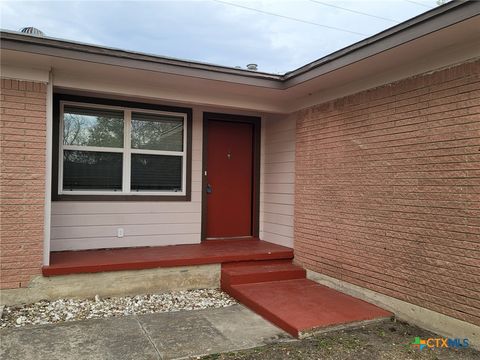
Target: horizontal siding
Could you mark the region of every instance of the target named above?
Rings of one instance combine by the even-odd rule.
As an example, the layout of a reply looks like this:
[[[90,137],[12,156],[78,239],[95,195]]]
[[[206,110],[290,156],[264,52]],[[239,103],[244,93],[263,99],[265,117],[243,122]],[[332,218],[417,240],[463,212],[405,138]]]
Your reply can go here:
[[[119,238],[115,237],[95,238],[69,239],[63,239],[62,242],[64,247],[69,250],[73,250],[94,249],[99,247],[98,243],[101,243],[102,248],[136,247],[139,246],[165,246],[170,245],[193,244],[199,242],[198,234],[180,234],[158,235],[134,236]]]
[[[176,212],[165,212],[161,213],[134,213],[116,214],[112,213],[104,214],[83,214],[81,217],[68,215],[56,215],[52,222],[52,226],[58,228],[80,226],[105,226],[121,224],[129,225],[148,224],[172,224],[195,223],[198,219],[197,212],[182,212],[181,218]]]
[[[200,202],[114,202],[84,202],[80,201],[76,202],[64,201],[60,201],[52,203],[52,216],[61,215],[81,215],[114,214],[137,214],[160,213],[173,213],[198,212],[200,206]],[[52,225],[56,221],[52,219]]]
[[[261,204],[260,237],[264,240],[293,248],[293,227],[295,172],[295,119],[285,116],[271,116],[263,119],[262,128],[261,181]]]
[[[201,214],[202,146],[202,110],[194,109],[192,140],[192,200],[188,202],[88,202],[68,202],[58,201],[52,203],[51,236],[51,251],[144,246],[157,246],[196,243],[200,242],[201,232]],[[118,228],[123,228],[125,237],[120,238],[116,237]]]
[[[182,223],[170,224],[161,223],[159,224],[154,224],[122,225],[125,230],[125,237],[136,236],[159,235],[182,234],[188,234],[195,233],[199,223]],[[111,226],[84,226],[56,227],[52,229],[51,238],[53,240],[59,239],[100,238],[116,236],[117,232],[118,224]]]
[[[480,324],[480,63],[476,61],[422,76],[418,76],[300,111],[297,123],[297,151],[295,217],[295,259],[309,269],[475,324]]]

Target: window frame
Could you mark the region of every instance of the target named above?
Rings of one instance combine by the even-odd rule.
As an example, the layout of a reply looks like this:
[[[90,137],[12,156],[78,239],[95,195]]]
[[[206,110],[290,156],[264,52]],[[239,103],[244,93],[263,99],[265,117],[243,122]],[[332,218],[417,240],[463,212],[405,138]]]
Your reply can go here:
[[[54,116],[53,153],[52,200],[77,200],[100,201],[113,201],[117,200],[126,201],[162,200],[169,201],[191,201],[191,172],[192,110],[188,108],[172,107],[153,104],[97,98],[90,98],[71,95],[54,94]],[[64,150],[70,150],[94,152],[122,153],[122,191],[108,190],[63,190],[63,158]],[[63,132],[64,120],[63,116],[65,106],[72,106],[93,109],[118,110],[123,111],[124,116],[123,131],[123,148],[76,145],[64,145]],[[147,190],[143,191],[131,191],[131,154],[182,156],[182,191]],[[136,149],[131,148],[132,113],[138,113],[173,116],[183,118],[183,151],[175,151]]]

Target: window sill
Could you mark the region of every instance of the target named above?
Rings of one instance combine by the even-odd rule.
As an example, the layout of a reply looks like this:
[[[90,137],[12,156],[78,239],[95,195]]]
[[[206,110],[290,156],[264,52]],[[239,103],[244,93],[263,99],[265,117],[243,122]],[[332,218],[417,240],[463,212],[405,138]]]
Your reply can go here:
[[[121,195],[64,195],[52,194],[52,201],[88,201],[109,202],[120,201],[124,202],[131,201],[139,202],[146,201],[180,201],[187,202],[191,201],[191,195],[187,193],[186,195]]]

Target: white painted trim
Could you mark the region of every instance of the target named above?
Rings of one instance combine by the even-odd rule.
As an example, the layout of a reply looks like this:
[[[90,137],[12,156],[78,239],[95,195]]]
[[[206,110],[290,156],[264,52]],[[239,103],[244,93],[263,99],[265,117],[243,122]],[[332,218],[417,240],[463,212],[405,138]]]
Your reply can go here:
[[[50,69],[49,76],[49,80],[47,85],[46,104],[46,131],[45,172],[44,220],[44,230],[43,253],[43,265],[49,265],[50,259],[50,245],[51,223],[51,195],[52,173],[52,155],[53,123],[53,73]]]
[[[20,67],[2,63],[1,68],[1,77],[9,79],[29,81],[39,82],[47,84],[50,80],[49,69],[38,69],[31,67]]]
[[[151,110],[147,109],[116,106],[66,101],[60,101],[60,108],[59,139],[58,188],[58,194],[63,195],[67,194],[70,195],[165,195],[182,196],[186,195],[187,163],[187,115],[183,113]],[[123,153],[122,187],[122,191],[94,190],[79,190],[69,191],[63,189],[63,154],[64,150]],[[70,105],[78,107],[105,109],[122,111],[124,115],[124,141],[123,148],[104,147],[76,145],[66,145],[63,143],[64,109],[65,105]],[[130,189],[131,181],[131,154],[137,154],[175,156],[182,156],[182,191],[133,191]],[[133,112],[172,116],[183,119],[183,151],[148,150],[144,149],[131,149],[131,124]]]
[[[131,147],[130,152],[134,154],[159,155],[178,156],[184,156],[184,152],[172,151],[154,150],[138,149],[132,148]]]
[[[425,308],[370,290],[356,285],[352,284],[307,269],[307,278],[334,289],[374,304],[394,313],[397,318],[446,337],[457,338],[468,338],[472,347],[480,349],[480,326],[475,325]]]
[[[108,147],[86,146],[78,145],[72,145],[60,144],[62,150],[73,150],[77,151],[98,152],[105,152],[116,153],[120,153],[124,152],[124,149],[120,148]]]
[[[124,141],[123,164],[123,192],[126,193],[130,192],[131,182],[131,175],[130,177],[131,171],[131,128],[132,110],[125,110],[124,114],[125,118],[124,131]]]

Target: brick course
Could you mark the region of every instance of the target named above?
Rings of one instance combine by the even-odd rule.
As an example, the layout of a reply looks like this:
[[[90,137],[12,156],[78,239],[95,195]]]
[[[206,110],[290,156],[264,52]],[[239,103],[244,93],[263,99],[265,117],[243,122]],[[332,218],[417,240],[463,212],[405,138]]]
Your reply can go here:
[[[480,60],[428,74],[414,77],[305,109],[298,113],[296,136],[295,259],[307,268],[480,326]]]
[[[1,79],[0,106],[1,125],[0,130],[1,177],[0,198],[0,288],[15,288],[27,286],[32,277],[41,273],[43,249],[44,206],[46,127],[46,84],[6,79]]]

